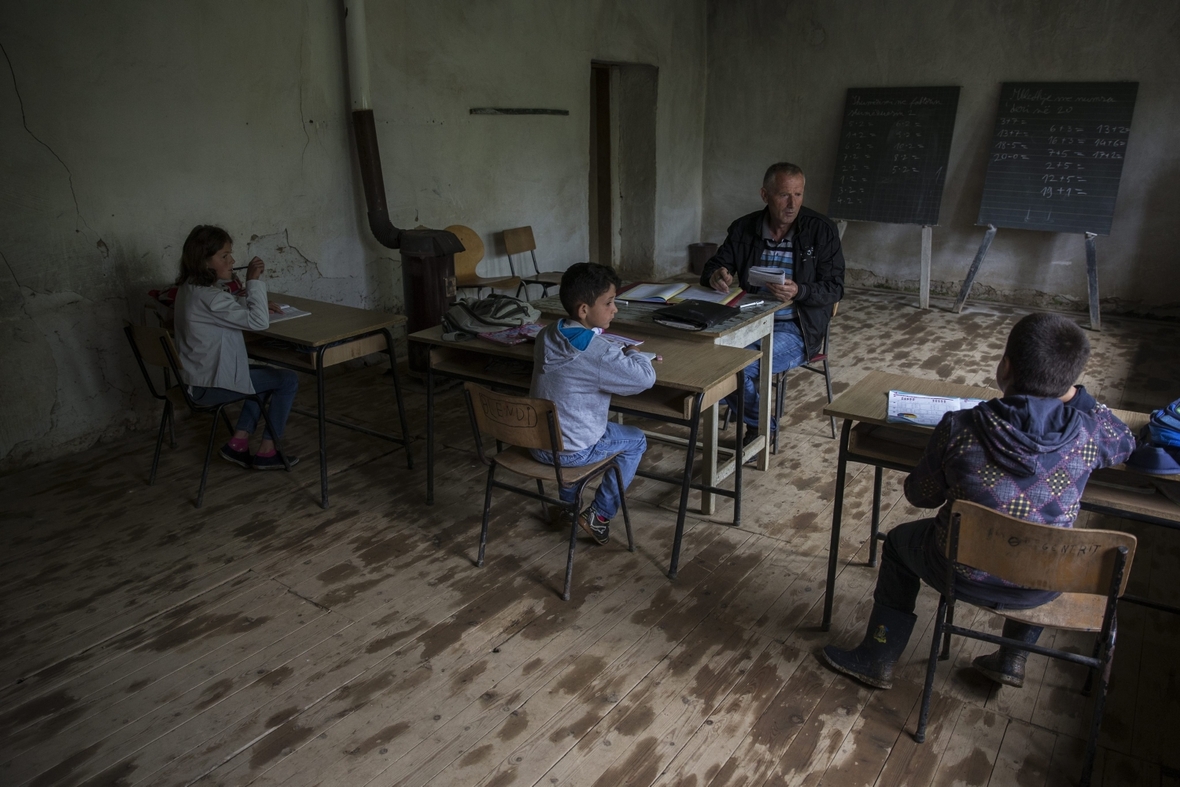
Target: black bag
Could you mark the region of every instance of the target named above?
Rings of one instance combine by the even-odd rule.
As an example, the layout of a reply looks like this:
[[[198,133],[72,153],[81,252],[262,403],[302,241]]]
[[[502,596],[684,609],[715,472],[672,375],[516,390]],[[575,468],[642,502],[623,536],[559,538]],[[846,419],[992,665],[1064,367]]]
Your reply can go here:
[[[442,320],[444,333],[460,333],[474,335],[490,332],[534,322],[540,317],[540,311],[528,303],[513,297],[496,294],[492,294],[485,298],[460,300],[449,307]]]
[[[669,327],[693,331],[701,331],[723,322],[740,313],[738,308],[712,302],[692,299],[688,299],[671,306],[662,308],[653,312],[653,319],[656,323]]]

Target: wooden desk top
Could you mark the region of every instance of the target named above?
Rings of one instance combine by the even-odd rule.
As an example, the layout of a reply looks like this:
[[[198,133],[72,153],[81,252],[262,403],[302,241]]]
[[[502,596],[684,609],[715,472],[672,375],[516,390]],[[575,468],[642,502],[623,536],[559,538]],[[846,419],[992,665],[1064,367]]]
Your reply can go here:
[[[657,378],[657,385],[694,393],[706,392],[758,359],[761,355],[758,351],[714,345],[708,345],[665,336],[648,336],[635,332],[634,338],[644,340],[643,350],[661,355],[664,360],[653,363]],[[436,326],[410,335],[408,340],[458,351],[473,352],[532,363],[535,344],[531,342],[508,346],[477,338],[458,342],[442,340],[442,326]]]
[[[887,424],[887,394],[891,389],[926,395],[991,399],[1000,395],[1000,391],[995,389],[957,384],[877,371],[870,373],[834,399],[822,412],[827,415],[880,425]],[[932,428],[908,424],[888,424],[899,428],[930,433]]]
[[[932,433],[932,428],[913,425],[887,422],[887,394],[889,390],[900,390],[927,395],[967,397],[989,399],[1001,395],[998,390],[875,371],[868,374],[823,409],[825,414],[874,425],[887,426],[887,430],[875,430],[859,436],[857,451],[879,458],[915,465],[923,452],[910,438],[895,442],[886,434],[894,429],[906,432]],[[1153,485],[1156,477],[1145,475],[1123,465],[1096,470],[1084,493],[1083,501],[1092,505],[1100,505],[1114,510],[1180,522],[1180,507],[1157,491]],[[1112,412],[1136,434],[1149,420],[1148,414],[1111,408]],[[1160,481],[1175,483],[1180,477],[1171,477]]]
[[[309,312],[308,316],[290,319],[274,323],[266,330],[254,335],[289,342],[306,347],[318,347],[386,328],[404,324],[408,319],[403,315],[363,309],[278,293],[268,293],[268,298],[273,301],[289,304],[294,307]]]
[[[654,311],[670,304],[618,303],[618,312],[612,322],[611,330],[626,334],[632,331],[642,330],[647,336],[663,336],[700,341],[712,341],[736,332],[764,316],[789,304],[778,302],[767,302],[766,304],[741,311],[724,322],[702,331],[688,331],[667,327],[654,322],[652,315]],[[567,313],[557,296],[531,301],[547,318],[567,317]]]

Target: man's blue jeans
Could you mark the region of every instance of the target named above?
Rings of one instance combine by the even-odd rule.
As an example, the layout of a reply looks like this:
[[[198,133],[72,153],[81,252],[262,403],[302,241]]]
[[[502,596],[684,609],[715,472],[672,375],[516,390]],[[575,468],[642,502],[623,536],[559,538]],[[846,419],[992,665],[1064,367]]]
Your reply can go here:
[[[271,428],[280,440],[298,389],[298,375],[295,371],[259,366],[250,366],[251,381],[256,393],[269,405],[267,414],[269,426],[264,437],[272,440]],[[214,405],[239,399],[242,393],[220,388],[193,386],[193,399],[200,405]],[[237,423],[237,429],[252,435],[260,418],[259,406],[250,399],[244,401],[242,411]]]
[[[775,321],[772,337],[772,355],[773,373],[797,367],[805,363],[803,338],[798,322],[792,319]],[[758,378],[760,369],[760,361],[756,361],[744,369],[745,421],[749,427],[757,429],[759,412]],[[737,409],[736,392],[727,396],[725,400],[734,413]],[[748,346],[748,349],[761,350],[762,339]],[[776,423],[771,428],[778,428]]]
[[[608,421],[603,437],[594,445],[579,451],[563,451],[560,458],[563,467],[577,467],[595,463],[615,453],[619,453],[617,459],[624,488],[630,485],[646,447],[646,438],[640,429]],[[594,509],[603,518],[611,520],[619,508],[621,494],[613,471],[608,470],[603,477],[594,499]],[[575,499],[575,488],[571,486],[559,489],[559,496],[562,501],[572,503]],[[553,464],[551,452],[534,449],[531,453],[537,461]]]

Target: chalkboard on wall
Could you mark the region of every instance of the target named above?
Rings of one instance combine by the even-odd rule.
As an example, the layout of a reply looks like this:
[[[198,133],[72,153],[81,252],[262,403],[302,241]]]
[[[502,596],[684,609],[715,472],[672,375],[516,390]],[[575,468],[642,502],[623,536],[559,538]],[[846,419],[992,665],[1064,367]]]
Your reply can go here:
[[[978,222],[1000,227],[1109,235],[1138,86],[1137,82],[1110,82],[1106,83],[1003,83]]]
[[[936,87],[852,88],[847,91],[845,110],[829,211],[832,218],[890,223],[937,225],[960,88],[956,86]]]

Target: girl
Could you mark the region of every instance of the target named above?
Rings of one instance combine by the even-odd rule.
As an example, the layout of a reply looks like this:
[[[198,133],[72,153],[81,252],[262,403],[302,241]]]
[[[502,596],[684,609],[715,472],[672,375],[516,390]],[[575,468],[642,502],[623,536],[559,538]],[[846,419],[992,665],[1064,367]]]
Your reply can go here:
[[[246,399],[232,439],[220,449],[220,457],[243,467],[261,470],[284,469],[284,463],[275,450],[275,438],[280,440],[299,384],[294,371],[249,365],[242,330],[259,331],[268,329],[273,304],[268,304],[266,286],[261,280],[265,262],[255,256],[248,265],[244,299],[233,295],[230,288],[237,282],[233,272],[232,240],[226,231],[216,226],[199,225],[190,232],[183,246],[175,309],[175,334],[180,358],[182,383],[188,385],[194,400],[205,406],[239,398],[244,393],[261,395],[264,401],[269,400],[267,429],[257,453],[251,457],[247,445],[260,417],[259,404]],[[297,457],[287,456],[290,466],[298,461]]]

